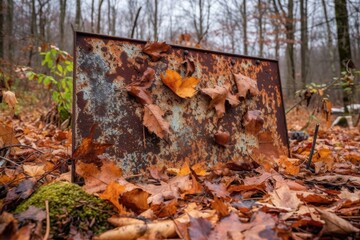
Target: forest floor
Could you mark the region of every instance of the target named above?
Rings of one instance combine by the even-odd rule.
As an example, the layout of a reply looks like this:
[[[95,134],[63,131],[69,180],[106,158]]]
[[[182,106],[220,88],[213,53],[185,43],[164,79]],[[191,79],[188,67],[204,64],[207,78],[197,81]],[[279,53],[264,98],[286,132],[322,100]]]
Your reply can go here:
[[[15,117],[5,110],[0,117],[0,206],[2,212],[0,219],[0,239],[44,239],[48,237],[58,239],[148,239],[290,239],[360,239],[360,216],[360,139],[359,128],[326,127],[322,123],[317,138],[317,142],[310,169],[306,168],[313,138],[314,122],[308,128],[309,138],[299,141],[292,140],[290,145],[292,157],[283,156],[274,160],[271,166],[262,166],[250,159],[226,163],[220,163],[208,169],[203,162],[191,166],[186,162],[178,169],[152,166],[142,173],[135,175],[126,175],[112,162],[105,160],[100,164],[76,162],[76,170],[78,177],[74,180],[83,187],[58,182],[71,180],[71,131],[46,124],[39,119],[45,110],[34,109],[24,110]],[[287,117],[288,129],[298,130],[307,123],[307,109],[300,109],[292,111]],[[82,142],[81,155],[96,155],[102,153],[103,147],[91,142]],[[40,186],[57,186],[50,190]],[[111,226],[105,221],[110,217]],[[41,192],[46,196],[38,196]]]

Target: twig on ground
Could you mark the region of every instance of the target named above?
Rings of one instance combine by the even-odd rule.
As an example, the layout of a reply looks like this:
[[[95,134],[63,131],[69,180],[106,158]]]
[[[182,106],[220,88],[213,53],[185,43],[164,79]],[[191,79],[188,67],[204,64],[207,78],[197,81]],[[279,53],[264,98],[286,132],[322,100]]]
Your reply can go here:
[[[21,167],[21,165],[11,160],[4,157],[1,157],[0,155],[0,159],[4,160],[13,164],[17,166]]]
[[[31,146],[20,144],[13,144],[15,145],[11,145],[5,146],[1,148],[0,147],[0,152],[5,149],[11,148],[14,147],[26,148],[30,148],[40,153],[44,154],[44,152],[35,148]]]
[[[45,200],[46,214],[46,230],[45,235],[43,239],[43,240],[47,240],[49,238],[50,230],[50,220],[49,209],[49,205],[48,200]]]

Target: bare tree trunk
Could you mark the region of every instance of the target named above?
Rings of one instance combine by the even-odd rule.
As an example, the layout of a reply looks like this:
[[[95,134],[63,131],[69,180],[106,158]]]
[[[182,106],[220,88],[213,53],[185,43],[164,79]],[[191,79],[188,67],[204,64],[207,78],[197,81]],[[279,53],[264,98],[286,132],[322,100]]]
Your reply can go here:
[[[111,33],[111,28],[112,30],[111,23],[112,25],[111,16],[111,5],[110,0],[108,0],[107,3],[107,26],[108,26],[107,30],[107,34],[110,35]]]
[[[327,47],[329,52],[331,65],[331,69],[334,76],[336,72],[335,64],[335,60],[333,47],[332,40],[332,35],[330,26],[330,22],[328,16],[325,0],[322,0],[322,5],[323,7],[325,20],[326,24],[327,32]]]
[[[7,35],[9,39],[8,42],[8,59],[10,63],[11,64],[15,64],[13,63],[14,49],[14,42],[12,38],[13,36],[13,20],[14,4],[13,0],[8,0],[7,11]],[[11,74],[10,74],[12,77],[13,68],[11,68]]]
[[[81,13],[81,0],[76,0],[76,10],[75,23],[75,27],[76,29],[80,29]]]
[[[346,0],[334,0],[335,4],[335,10],[337,30],[337,43],[339,54],[339,62],[341,70],[346,70],[346,65],[347,61],[352,59],[351,52],[349,31],[348,16]],[[347,107],[350,103],[351,97],[351,93],[344,90],[343,93],[343,101],[345,112],[348,113],[348,109]],[[343,86],[343,89],[350,87],[351,86]]]
[[[138,18],[142,7],[139,7],[136,14],[135,19],[134,19],[131,33],[130,37],[133,38],[134,38],[134,35],[137,24]]]
[[[247,13],[246,0],[243,0],[242,9],[241,16],[242,14],[243,24],[242,23],[243,31],[243,38],[244,50],[244,54],[247,55],[248,55],[248,45],[247,28]]]
[[[263,22],[264,8],[262,0],[258,0],[258,21],[259,37],[259,41],[258,39],[259,45],[259,56],[262,57],[263,57],[263,47],[264,43],[263,30]]]
[[[65,0],[60,0],[60,20],[59,24],[60,30],[60,48],[63,49],[64,49],[64,38],[65,26],[66,8],[67,1]]]
[[[4,57],[4,1],[2,0],[0,0],[0,59],[2,60]]]
[[[46,20],[44,11],[44,7],[48,4],[49,0],[44,1],[40,0],[38,0],[39,6],[39,31],[40,33],[39,38],[41,42],[44,41],[46,41],[45,26],[46,28]]]
[[[300,4],[301,24],[301,82],[301,88],[304,89],[306,85],[307,81],[308,61],[307,57],[308,55],[308,37],[307,10],[307,0],[300,0]]]
[[[114,35],[116,35],[116,26],[117,12],[115,6],[113,6],[111,7],[112,17],[112,22],[111,26],[112,26],[111,30],[111,34]]]
[[[97,21],[97,31],[95,32],[100,33],[101,27],[101,8],[104,0],[99,0],[98,10]]]
[[[95,31],[94,26],[94,20],[95,4],[95,0],[92,0],[91,3],[91,32],[94,32]]]
[[[32,0],[31,3],[31,23],[30,30],[32,45],[33,45],[30,50],[29,53],[28,66],[31,66],[33,54],[34,54],[34,50],[32,49],[36,49],[37,45],[36,43],[38,42],[37,39],[38,39],[37,28],[37,18],[35,4],[35,0]]]

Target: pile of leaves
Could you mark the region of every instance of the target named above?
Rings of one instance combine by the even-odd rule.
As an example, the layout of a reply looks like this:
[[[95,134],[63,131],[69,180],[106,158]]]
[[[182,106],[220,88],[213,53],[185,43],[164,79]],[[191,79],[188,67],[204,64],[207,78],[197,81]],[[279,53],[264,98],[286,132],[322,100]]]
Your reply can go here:
[[[62,130],[37,120],[42,112],[22,112],[20,119],[7,118],[6,112],[1,120],[0,164],[1,168],[1,201],[0,234],[1,238],[25,236],[29,239],[35,239],[46,234],[45,218],[45,205],[30,206],[24,213],[12,214],[18,205],[25,202],[41,185],[46,185],[55,181],[70,181],[71,177],[70,169],[71,157],[75,157],[76,163],[77,179],[83,179],[83,190],[106,201],[118,210],[116,214],[107,220],[115,227],[97,235],[92,231],[85,231],[83,227],[73,225],[70,229],[64,229],[63,238],[84,239],[160,239],[172,238],[193,239],[298,239],[359,237],[360,181],[359,168],[360,152],[359,129],[332,128],[320,130],[310,170],[306,168],[312,140],[312,131],[308,140],[291,142],[292,159],[284,156],[277,159],[275,168],[266,170],[253,159],[244,158],[234,162],[220,163],[208,169],[203,161],[191,166],[186,160],[180,169],[151,166],[141,173],[134,175],[126,175],[112,162],[97,156],[89,157],[101,153],[108,146],[100,146],[93,142],[91,138],[85,138],[75,156],[70,155],[71,143],[71,131]],[[98,222],[89,222],[88,230],[94,228]],[[50,226],[50,237],[57,238],[51,230],[54,226]],[[64,214],[62,221],[69,221]],[[32,217],[25,215],[30,210]]]

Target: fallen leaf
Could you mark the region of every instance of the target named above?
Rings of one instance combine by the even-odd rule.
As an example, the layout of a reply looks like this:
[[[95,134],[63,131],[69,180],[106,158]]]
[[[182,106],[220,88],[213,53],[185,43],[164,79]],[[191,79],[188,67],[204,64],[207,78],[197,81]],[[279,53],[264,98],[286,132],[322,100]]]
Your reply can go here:
[[[246,131],[253,134],[257,134],[260,130],[262,130],[264,123],[264,118],[263,120],[261,111],[257,110],[251,110],[247,112],[245,116],[245,123],[244,123]]]
[[[258,91],[257,81],[250,78],[241,74],[242,73],[235,74],[234,72],[233,76],[234,75],[236,86],[237,84],[238,93],[237,95],[241,97],[246,98],[248,91],[252,96],[256,96],[259,95],[259,89]]]
[[[161,76],[162,82],[167,86],[177,95],[182,98],[188,98],[193,97],[196,93],[196,88],[199,83],[198,79],[194,77],[190,77],[182,79],[182,78],[179,73],[173,70],[166,70],[165,77],[162,73]]]
[[[287,156],[283,155],[281,155],[278,160],[278,164],[285,172],[286,173],[292,175],[298,175],[300,171],[300,166],[301,162],[299,159],[289,158]]]
[[[129,94],[136,97],[140,103],[144,104],[152,104],[153,102],[151,95],[147,90],[152,84],[155,78],[155,70],[151,68],[147,68],[142,77],[135,82],[132,83],[127,86],[126,87],[126,91],[127,90]]]
[[[344,234],[348,234],[360,231],[358,228],[354,227],[351,223],[344,219],[339,217],[335,214],[324,210],[316,209],[320,214],[322,219],[326,222],[323,229],[324,233],[333,233]]]
[[[167,202],[163,202],[159,204],[153,204],[151,207],[154,213],[158,218],[162,218],[172,216],[176,214],[178,210],[178,203],[176,199],[174,199],[172,200]]]
[[[233,236],[233,234],[240,233],[246,229],[248,225],[241,223],[239,220],[239,218],[233,211],[229,216],[224,218],[216,225],[214,229],[211,233],[209,237],[209,240],[222,240],[229,239],[229,237],[229,236]],[[231,239],[242,239],[240,238],[230,238]]]
[[[7,103],[9,107],[14,108],[16,104],[17,103],[18,103],[16,98],[15,93],[14,93],[10,91],[4,91],[2,92],[3,98],[3,100]]]
[[[43,175],[45,172],[44,167],[46,166],[44,165],[22,165],[24,172],[28,175],[32,177],[37,177]]]
[[[134,190],[124,192],[119,198],[119,202],[129,209],[130,209],[137,214],[139,214],[145,211],[150,207],[148,203],[148,201],[149,193],[139,188],[132,189]]]
[[[220,145],[222,146],[226,146],[229,143],[230,139],[230,133],[226,131],[223,131],[219,130],[215,133],[214,138],[215,136],[215,142]]]
[[[164,53],[168,51],[171,47],[164,42],[147,42],[143,49],[142,49],[144,53],[150,56],[152,61],[158,61],[161,57],[161,53]]]
[[[207,240],[211,231],[212,226],[210,222],[206,219],[202,218],[195,218],[191,216],[190,217],[190,222],[189,227],[188,229],[191,240]]]
[[[122,175],[122,171],[114,162],[107,160],[103,160],[103,166],[99,167],[92,163],[89,164],[81,162],[77,163],[76,169],[76,173],[83,177],[85,181],[84,189],[89,193],[94,193],[103,191],[106,189],[107,185],[116,180]]]
[[[46,214],[45,210],[31,205],[31,206],[28,207],[28,209],[16,215],[16,219],[20,221],[32,220],[37,222],[41,222],[42,220],[46,219]]]
[[[258,211],[258,212],[252,215],[250,222],[248,226],[248,230],[243,231],[244,237],[246,239],[278,239],[277,233],[276,233],[274,229],[276,223],[274,217],[272,217],[272,215],[264,213],[265,212]]]
[[[202,92],[206,94],[212,99],[209,105],[209,108],[215,108],[216,112],[218,118],[222,118],[225,112],[225,101],[227,100],[230,104],[230,105],[234,107],[237,106],[240,102],[237,98],[237,97],[233,95],[230,91],[230,86],[228,85],[224,85],[226,86],[217,86],[214,88],[205,88],[201,89]]]
[[[195,71],[195,64],[193,59],[188,57],[183,63],[182,61],[182,66],[183,64],[186,70],[185,71],[185,76],[188,77],[192,75]]]
[[[12,239],[12,237],[16,234],[17,228],[17,222],[13,215],[12,214],[7,212],[3,212],[0,216],[0,238],[3,239]]]
[[[126,212],[126,211],[123,205],[119,203],[119,198],[121,194],[125,191],[125,187],[114,181],[111,181],[107,186],[104,192],[99,196],[101,199],[108,200],[118,209],[120,214],[125,214]]]
[[[291,191],[287,185],[283,185],[279,188],[274,190],[274,191],[269,193],[271,200],[275,207],[284,208],[286,208],[292,211],[296,211],[299,206],[301,202],[297,196],[295,192]]]
[[[342,187],[341,192],[338,196],[342,199],[344,199],[348,200],[352,202],[359,202],[360,200],[360,190],[354,190],[354,192],[350,192],[347,188],[343,188]]]
[[[106,149],[111,146],[113,145],[111,144],[106,144],[94,143],[93,140],[94,135],[97,124],[95,124],[91,127],[89,136],[83,138],[81,143],[79,147],[77,147],[73,153],[72,157],[77,160],[81,160],[85,163],[94,163],[98,165],[101,165],[101,161],[98,157],[98,156],[103,154]]]
[[[147,127],[149,131],[155,133],[159,138],[163,139],[169,132],[169,128],[170,126],[168,122],[163,118],[164,112],[157,105],[151,104],[149,104],[144,106],[144,116],[143,125]]]
[[[205,185],[208,189],[213,195],[218,197],[221,198],[225,198],[229,197],[230,194],[229,193],[226,189],[226,188],[223,184],[219,183],[219,184],[214,183],[214,184],[210,182],[206,181],[205,180]]]
[[[215,196],[213,201],[211,203],[212,208],[216,210],[219,215],[220,219],[221,218],[225,217],[229,215],[229,211],[227,206],[222,199],[220,199]]]

